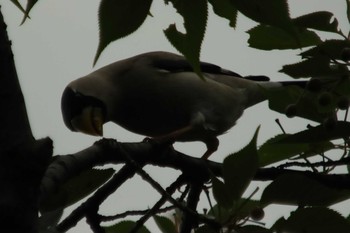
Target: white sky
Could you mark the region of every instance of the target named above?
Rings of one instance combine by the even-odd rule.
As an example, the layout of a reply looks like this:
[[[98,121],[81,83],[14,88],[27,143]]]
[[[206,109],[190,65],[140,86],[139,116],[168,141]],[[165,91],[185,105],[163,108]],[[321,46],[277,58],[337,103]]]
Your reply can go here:
[[[163,35],[162,29],[167,28],[169,24],[176,22],[181,26],[181,18],[176,17],[172,8],[164,6],[164,1],[154,0],[151,11],[153,18],[149,17],[141,28],[135,33],[122,40],[112,43],[102,54],[95,69],[92,65],[98,42],[97,12],[99,1],[73,0],[53,0],[39,1],[31,13],[31,20],[27,21],[23,26],[19,26],[23,15],[9,0],[0,0],[5,20],[8,25],[9,36],[13,43],[13,49],[18,73],[26,101],[29,116],[33,132],[36,138],[49,136],[53,139],[55,148],[54,154],[66,154],[76,152],[91,145],[97,138],[70,132],[64,125],[61,117],[60,104],[61,93],[66,85],[71,81],[111,62],[144,52],[156,50],[162,50],[176,52]],[[245,32],[256,24],[240,14],[236,30],[229,27],[227,21],[210,13],[206,36],[202,48],[201,60],[214,63],[243,75],[256,74],[263,74],[269,76],[273,80],[279,80],[288,78],[283,74],[278,72],[283,64],[293,63],[300,59],[296,55],[301,51],[275,51],[269,52],[256,50],[248,47],[246,43],[248,36]],[[249,109],[230,132],[220,137],[220,146],[218,152],[210,158],[220,162],[229,153],[236,151],[249,142],[257,126],[262,124],[259,137],[260,144],[270,137],[281,132],[274,122],[275,118],[280,118],[287,132],[294,132],[306,126],[308,122],[298,119],[289,119],[268,109],[265,103]],[[118,212],[128,209],[140,209],[153,205],[159,196],[153,193],[151,188],[138,179],[134,182],[130,182],[113,197],[113,204],[103,209],[113,213],[112,206]],[[340,26],[347,34],[349,27],[346,17],[346,9],[345,0],[292,0],[290,4],[290,10],[293,17],[319,10],[333,11],[340,22]],[[143,137],[128,132],[112,124],[108,124],[105,128],[105,136],[115,138],[121,142],[140,141]],[[194,142],[177,144],[176,148],[191,155],[199,157],[205,150],[204,144]],[[150,172],[165,187],[169,183],[168,179],[176,174],[172,171],[152,168]],[[272,217],[267,222],[281,214],[271,207],[267,215]],[[87,226],[83,223],[69,233],[82,232]]]

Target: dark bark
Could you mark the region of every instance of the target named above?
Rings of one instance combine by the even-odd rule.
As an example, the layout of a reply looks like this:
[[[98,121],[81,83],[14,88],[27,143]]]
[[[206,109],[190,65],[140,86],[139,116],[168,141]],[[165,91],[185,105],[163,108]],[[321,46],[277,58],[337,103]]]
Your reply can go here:
[[[52,154],[52,142],[49,138],[36,141],[32,135],[22,92],[20,88],[12,52],[11,49],[11,43],[8,37],[4,20],[0,11],[0,98],[0,125],[1,123],[0,137],[0,232],[22,232],[31,233],[37,232],[39,187],[41,180]]]

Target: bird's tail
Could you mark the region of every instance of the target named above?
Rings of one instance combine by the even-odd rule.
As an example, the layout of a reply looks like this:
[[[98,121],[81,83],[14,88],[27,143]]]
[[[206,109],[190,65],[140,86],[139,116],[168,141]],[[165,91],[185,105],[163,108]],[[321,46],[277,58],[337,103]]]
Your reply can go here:
[[[296,86],[300,87],[304,89],[307,87],[308,81],[282,81],[278,83],[282,84],[282,86]]]
[[[249,86],[248,90],[246,93],[246,107],[248,107],[256,104],[263,101],[267,100],[269,91],[277,90],[281,90],[285,87],[290,86],[295,86],[299,87],[303,89],[307,89],[308,81],[282,81],[278,82],[264,81],[259,81],[261,80],[254,82],[259,85],[257,85]]]

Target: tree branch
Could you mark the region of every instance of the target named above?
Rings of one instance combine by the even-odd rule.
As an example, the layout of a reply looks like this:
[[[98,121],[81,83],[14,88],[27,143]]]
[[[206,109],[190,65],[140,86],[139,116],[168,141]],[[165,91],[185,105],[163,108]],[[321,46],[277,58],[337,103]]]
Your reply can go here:
[[[111,139],[102,139],[90,147],[74,154],[62,156],[54,156],[57,158],[49,167],[42,181],[41,187],[42,193],[42,201],[47,196],[56,191],[58,186],[81,172],[98,165],[111,164],[123,164],[127,163],[125,157],[120,154],[119,147],[122,147],[125,152],[129,154],[132,159],[138,163],[147,161],[147,163],[152,165],[172,168],[180,171],[185,175],[191,178],[194,181],[209,178],[211,174],[221,177],[221,172],[222,164],[216,162],[188,156],[180,152],[174,150],[168,146],[155,145],[149,142],[131,143],[116,143]],[[329,174],[315,173],[307,171],[300,171],[289,169],[271,168],[263,168],[259,169],[253,180],[264,181],[270,181],[275,179],[284,174],[291,173],[295,173],[304,175],[314,179],[330,187],[341,189],[350,189],[350,176],[346,174]]]
[[[202,188],[201,184],[209,179],[211,174],[218,176],[222,176],[221,171],[223,164],[197,158],[191,157],[176,151],[171,146],[151,143],[147,142],[135,143],[118,143],[112,139],[102,139],[90,147],[84,150],[72,155],[58,157],[50,166],[42,183],[42,201],[48,195],[56,190],[58,186],[83,171],[92,168],[93,166],[113,163],[117,164],[121,163],[126,165],[108,182],[103,186],[89,199],[58,226],[58,230],[66,230],[72,227],[88,213],[85,211],[91,207],[95,208],[100,204],[129,178],[136,173],[140,174],[144,179],[152,184],[162,194],[162,198],[152,209],[153,215],[163,205],[165,201],[169,201],[175,206],[183,211],[191,220],[191,224],[196,221],[214,225],[217,224],[206,219],[197,214],[195,210],[196,206],[193,204],[197,201]],[[186,207],[175,201],[171,196],[174,186],[169,186],[166,191],[153,183],[157,183],[146,174],[141,168],[146,164],[150,164],[158,166],[173,168],[181,171],[182,183],[190,183],[192,192],[188,199],[188,203],[192,203],[191,206]],[[271,168],[259,169],[254,179],[264,181],[273,180],[284,174],[293,173],[301,174],[314,179],[332,188],[345,189],[350,189],[350,175],[330,175],[305,171],[299,171],[287,169]],[[187,232],[193,225],[189,226],[186,219],[185,223],[186,229],[182,232]],[[146,214],[147,218],[142,220],[142,224],[151,216]],[[103,221],[102,218],[98,221]]]

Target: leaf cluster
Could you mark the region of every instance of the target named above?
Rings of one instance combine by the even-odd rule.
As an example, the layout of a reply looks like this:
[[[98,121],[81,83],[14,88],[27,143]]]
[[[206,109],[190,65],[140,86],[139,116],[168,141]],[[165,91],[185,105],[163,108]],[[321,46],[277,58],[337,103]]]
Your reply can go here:
[[[238,12],[258,23],[258,25],[247,32],[249,36],[248,43],[251,47],[263,50],[284,49],[298,49],[313,46],[313,48],[301,54],[306,60],[299,64],[284,67],[281,71],[295,77],[309,77],[319,73],[324,74],[325,69],[321,72],[315,64],[325,57],[329,60],[342,58],[341,51],[349,46],[347,38],[338,27],[338,21],[332,13],[326,11],[314,12],[294,18],[289,16],[289,6],[287,0],[269,0],[262,2],[258,0],[249,0],[245,1],[235,0],[196,0],[189,3],[184,0],[164,0],[167,5],[171,4],[184,20],[185,33],[178,31],[175,24],[171,24],[164,32],[165,36],[174,47],[187,58],[196,72],[200,74],[199,60],[201,45],[205,35],[208,18],[208,9],[210,4],[215,14],[228,20],[231,27],[236,28]],[[121,0],[101,0],[98,12],[100,39],[94,62],[95,63],[105,48],[112,42],[127,36],[137,30],[151,14],[152,0],[133,0],[129,1]],[[11,0],[24,14],[22,24],[29,18],[29,14],[39,0],[28,0],[25,8],[16,0]],[[340,36],[346,40],[323,41],[317,33],[319,31],[326,32]],[[334,69],[328,67],[327,73],[334,74],[346,72],[339,67]]]

